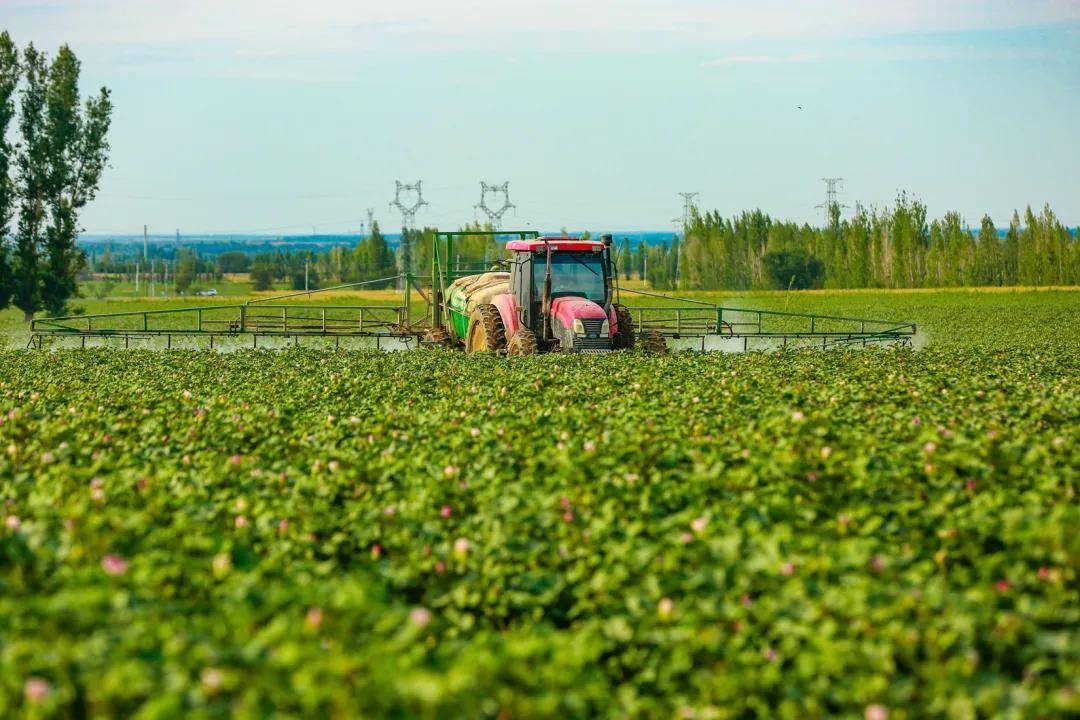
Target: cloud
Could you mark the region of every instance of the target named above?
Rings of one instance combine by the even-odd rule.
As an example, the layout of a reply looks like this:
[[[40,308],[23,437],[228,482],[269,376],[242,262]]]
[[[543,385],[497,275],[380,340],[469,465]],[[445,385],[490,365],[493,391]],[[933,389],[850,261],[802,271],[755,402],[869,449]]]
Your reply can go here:
[[[792,55],[735,55],[719,58],[703,63],[702,67],[723,67],[739,65],[784,64],[811,62],[819,58],[814,54],[794,54]]]

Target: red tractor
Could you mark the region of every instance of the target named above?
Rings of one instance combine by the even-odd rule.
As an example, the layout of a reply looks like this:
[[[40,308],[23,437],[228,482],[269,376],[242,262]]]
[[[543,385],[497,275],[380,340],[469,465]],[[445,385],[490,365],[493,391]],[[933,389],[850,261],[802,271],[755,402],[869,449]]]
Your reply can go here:
[[[445,237],[447,258],[452,252],[453,237],[459,233],[436,234],[433,260],[434,311],[428,340],[463,345],[467,353],[504,351],[511,355],[528,355],[540,352],[602,353],[633,347],[635,338],[629,309],[614,302],[616,270],[612,256],[611,235],[603,235],[601,242],[565,236],[525,236],[505,244],[511,258],[503,264],[509,269],[466,275],[449,272],[439,255],[439,237]],[[643,337],[648,350],[665,351],[664,338],[656,333]]]

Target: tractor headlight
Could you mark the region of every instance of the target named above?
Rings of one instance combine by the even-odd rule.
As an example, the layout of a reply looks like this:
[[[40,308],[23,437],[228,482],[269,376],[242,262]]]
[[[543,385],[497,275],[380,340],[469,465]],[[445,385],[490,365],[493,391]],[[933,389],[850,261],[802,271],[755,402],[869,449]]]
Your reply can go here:
[[[605,319],[602,324],[601,329],[601,337],[606,337],[610,336],[610,323],[608,319]]]
[[[572,326],[573,332],[578,335],[584,335],[585,331],[583,323],[581,319],[575,319]]]

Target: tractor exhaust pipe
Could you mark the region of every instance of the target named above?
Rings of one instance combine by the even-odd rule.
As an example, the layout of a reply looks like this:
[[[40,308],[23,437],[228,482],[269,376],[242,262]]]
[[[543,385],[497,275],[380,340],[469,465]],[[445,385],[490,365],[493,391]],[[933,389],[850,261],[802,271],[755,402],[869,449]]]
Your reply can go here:
[[[545,245],[545,274],[542,301],[542,312],[543,318],[542,337],[545,343],[550,340],[550,316],[551,294],[552,277],[551,276],[551,244],[545,239],[541,238]]]

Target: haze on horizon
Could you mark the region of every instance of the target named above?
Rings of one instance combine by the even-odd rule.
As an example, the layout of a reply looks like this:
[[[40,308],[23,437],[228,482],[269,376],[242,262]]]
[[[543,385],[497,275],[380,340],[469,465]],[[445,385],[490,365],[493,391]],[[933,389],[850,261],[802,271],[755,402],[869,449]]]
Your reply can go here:
[[[845,177],[845,205],[884,206],[903,189],[926,201],[933,216],[955,209],[974,226],[985,212],[1001,227],[1018,207],[1048,203],[1070,227],[1080,222],[1080,3],[1070,0],[908,0],[870,3],[847,0],[732,2],[725,0],[598,0],[584,5],[566,0],[401,0],[381,3],[319,0],[300,5],[284,0],[2,0],[0,23],[22,47],[29,41],[50,52],[67,41],[83,62],[83,93],[104,84],[114,92],[113,152],[99,198],[82,215],[87,233],[136,233],[145,222],[156,233],[328,233],[356,231],[371,206],[385,229],[396,231],[400,218],[388,208],[396,180],[422,180],[429,205],[417,223],[452,228],[474,219],[480,180],[509,183],[517,210],[504,224],[545,229],[667,229],[682,209],[678,191],[698,191],[700,206],[728,214],[759,207],[777,217],[818,222],[824,175]]]

